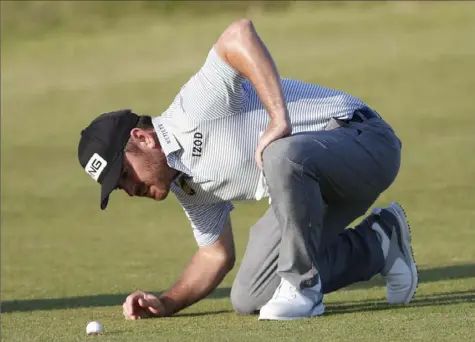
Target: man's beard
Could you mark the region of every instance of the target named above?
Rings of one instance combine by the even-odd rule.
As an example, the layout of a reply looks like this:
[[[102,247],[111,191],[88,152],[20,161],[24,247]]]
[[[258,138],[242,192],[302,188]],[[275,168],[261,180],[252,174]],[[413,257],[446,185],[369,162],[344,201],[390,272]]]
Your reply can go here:
[[[166,198],[170,188],[170,170],[165,155],[150,152],[144,159],[143,166],[146,171],[150,174],[152,179],[148,180],[152,184],[145,184],[148,186],[154,186],[158,189],[161,194],[160,199]]]

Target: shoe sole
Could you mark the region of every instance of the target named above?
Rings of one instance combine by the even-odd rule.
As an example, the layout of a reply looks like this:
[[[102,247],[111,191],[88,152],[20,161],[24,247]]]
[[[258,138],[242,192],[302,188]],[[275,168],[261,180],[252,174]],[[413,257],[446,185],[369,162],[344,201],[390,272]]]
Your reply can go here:
[[[405,212],[401,205],[395,202],[385,209],[391,211],[397,219],[400,227],[402,227],[400,231],[403,244],[402,245],[403,251],[406,258],[410,267],[411,273],[411,287],[410,291],[404,301],[404,304],[408,304],[412,299],[415,295],[418,285],[419,278],[417,266],[415,261],[411,243],[411,232],[409,223]]]
[[[266,317],[259,316],[258,320],[287,320],[295,320],[308,318],[323,315],[325,308],[323,303],[321,303],[316,306],[308,316],[291,317],[273,316],[264,316]]]

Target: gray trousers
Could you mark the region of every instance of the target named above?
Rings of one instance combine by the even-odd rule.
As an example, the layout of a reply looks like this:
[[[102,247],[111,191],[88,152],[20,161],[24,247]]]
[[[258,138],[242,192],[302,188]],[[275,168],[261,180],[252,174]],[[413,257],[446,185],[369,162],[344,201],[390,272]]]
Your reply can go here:
[[[282,277],[298,288],[313,286],[317,281],[321,281],[322,293],[329,293],[359,281],[368,280],[380,272],[384,265],[384,259],[377,233],[371,229],[371,215],[352,229],[346,229],[351,222],[365,214],[381,193],[390,186],[396,177],[400,167],[401,143],[390,126],[381,119],[373,118],[360,123],[352,122],[342,127],[327,131],[299,133],[276,141],[267,147],[263,154],[264,171],[271,199],[271,205],[265,214],[251,229],[247,247],[231,291],[231,301],[236,312],[244,314],[253,313],[270,300]]]

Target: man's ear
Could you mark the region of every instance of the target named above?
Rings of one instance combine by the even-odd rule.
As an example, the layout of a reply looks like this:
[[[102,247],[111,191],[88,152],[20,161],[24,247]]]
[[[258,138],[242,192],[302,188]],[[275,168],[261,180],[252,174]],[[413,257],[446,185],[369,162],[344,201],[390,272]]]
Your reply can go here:
[[[155,132],[152,130],[146,130],[139,128],[133,128],[130,133],[131,138],[134,142],[141,150],[154,149],[158,147],[158,141],[156,138]]]

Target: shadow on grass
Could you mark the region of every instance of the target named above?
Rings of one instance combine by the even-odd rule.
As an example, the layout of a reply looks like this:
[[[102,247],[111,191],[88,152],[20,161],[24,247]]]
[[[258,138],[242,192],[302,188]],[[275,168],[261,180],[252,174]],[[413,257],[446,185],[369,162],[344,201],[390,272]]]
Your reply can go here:
[[[454,265],[431,268],[419,270],[419,283],[427,283],[445,280],[450,280],[470,278],[475,277],[475,264],[460,264],[458,265]],[[381,286],[385,286],[383,278],[379,276],[375,276],[369,281],[364,282],[356,283],[344,289],[344,291],[360,289],[367,289]]]
[[[171,317],[169,318],[180,317],[195,317],[213,315],[217,315],[221,314],[235,312],[232,310],[216,310],[218,311],[209,312],[205,312],[187,313],[178,313],[174,315]]]
[[[129,293],[123,293],[121,294],[104,294],[63,298],[39,299],[14,300],[8,301],[2,301],[1,306],[1,313],[16,312],[20,312],[42,310],[47,310],[94,307],[121,306]],[[230,288],[218,288],[210,295],[207,297],[216,299],[223,298],[228,298],[230,293]],[[207,313],[202,313],[200,314],[186,314],[189,315],[202,315]]]
[[[2,313],[75,308],[118,306],[122,304],[128,293],[121,294],[105,294],[86,296],[63,298],[41,299],[10,300],[2,301],[1,308]],[[454,265],[420,270],[420,283],[432,282],[445,280],[471,278],[475,276],[475,264],[466,264],[464,265]],[[411,302],[411,306],[423,306],[453,304],[459,301],[475,301],[475,291],[469,291],[458,293],[447,293],[421,297],[417,297]],[[381,301],[369,301],[362,302],[334,304],[330,304],[328,314],[372,310],[383,310],[395,307],[390,306]],[[384,285],[381,279],[376,278],[368,282],[358,283],[344,289],[345,291],[355,289],[366,289]],[[228,298],[230,293],[230,288],[217,288],[208,298],[216,299],[223,298]],[[179,314],[179,316],[197,316],[222,313],[220,310],[219,312],[183,314]]]
[[[475,290],[469,290],[467,291],[445,293],[437,293],[421,296],[417,296],[407,305],[394,305],[388,304],[383,300],[378,301],[372,300],[350,302],[330,303],[326,305],[325,316],[329,315],[370,311],[392,310],[396,309],[420,307],[452,305],[460,303],[475,303]]]

